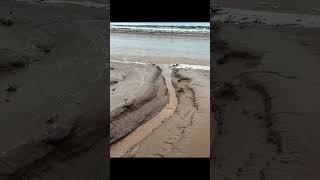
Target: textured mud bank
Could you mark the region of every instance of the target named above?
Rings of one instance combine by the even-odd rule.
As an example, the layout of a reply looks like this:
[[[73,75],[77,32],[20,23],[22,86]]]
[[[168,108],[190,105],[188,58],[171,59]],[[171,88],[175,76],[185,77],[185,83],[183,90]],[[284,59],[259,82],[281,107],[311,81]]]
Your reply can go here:
[[[125,156],[125,154],[129,152],[133,147],[144,139],[148,136],[157,128],[169,117],[173,114],[176,108],[177,104],[177,100],[174,87],[173,86],[171,80],[171,69],[168,68],[168,65],[162,65],[161,68],[161,76],[163,76],[165,80],[165,84],[167,89],[167,93],[166,94],[168,99],[168,103],[164,106],[162,108],[159,112],[156,112],[154,116],[147,121],[136,128],[126,136],[112,145],[110,151],[111,158],[112,157],[120,157]],[[145,68],[147,67],[146,65]]]
[[[111,100],[111,111],[110,134],[110,144],[122,138],[153,117],[168,103],[168,93],[164,78],[163,78],[161,70],[157,65],[150,65],[126,63],[112,63],[111,68],[111,84],[110,88]]]
[[[319,96],[319,48],[320,31],[318,27],[305,28],[299,19],[297,25],[292,26],[285,23],[274,26],[272,23],[256,21],[246,22],[237,19],[238,14],[230,12],[232,22],[219,15],[212,17],[214,23],[213,30],[211,56],[215,65],[212,87],[213,95],[212,104],[214,131],[212,142],[211,180],[230,179],[258,179],[262,180],[269,179],[314,179],[320,175],[315,165],[319,163],[318,152],[320,145],[316,140],[320,135],[315,127],[319,125],[317,109]],[[233,8],[247,5],[243,3],[234,3],[233,6],[227,3],[224,7]],[[212,11],[219,14],[219,8],[213,6]],[[287,22],[291,22],[292,18],[284,19]],[[283,12],[280,8],[278,12]],[[248,14],[249,19],[252,14]]]
[[[128,157],[209,157],[210,147],[210,133],[209,94],[209,71],[202,70],[180,69],[174,69],[172,75],[172,81],[175,91],[176,97],[178,101],[174,113],[169,117],[163,120],[163,122],[148,136],[129,150],[125,155]]]
[[[106,114],[107,104],[105,97],[106,84],[108,83],[105,65],[108,55],[106,23],[108,11],[107,6],[99,7],[91,7],[85,6],[81,3],[66,3],[62,1],[58,4],[49,2],[44,4],[37,1],[20,1],[2,0],[0,4],[0,117],[0,179],[6,180],[15,179],[77,179],[81,180],[96,179],[106,179],[108,175],[108,163],[106,158],[108,149],[106,141],[108,141],[106,131],[108,126]]]

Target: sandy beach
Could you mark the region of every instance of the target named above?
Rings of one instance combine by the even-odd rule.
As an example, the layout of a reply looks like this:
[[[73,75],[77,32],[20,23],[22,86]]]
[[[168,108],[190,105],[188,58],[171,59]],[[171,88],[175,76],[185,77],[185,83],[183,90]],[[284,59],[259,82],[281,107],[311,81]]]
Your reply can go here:
[[[216,2],[212,3],[212,40],[211,59],[214,63],[214,73],[212,87],[214,97],[211,103],[214,116],[213,123],[212,145],[211,179],[217,180],[228,179],[258,179],[262,180],[269,179],[316,179],[320,175],[316,164],[320,162],[318,155],[320,145],[317,140],[319,133],[317,128],[319,124],[318,117],[318,104],[320,85],[319,73],[320,27],[315,17],[319,16],[316,10],[319,6],[318,1],[301,2],[294,4],[284,0],[259,2],[246,0],[248,1],[237,1]],[[271,4],[277,5],[267,7]]]
[[[105,63],[108,58],[108,49],[107,45],[108,39],[106,24],[108,18],[106,13],[109,9],[105,1],[94,0],[85,2],[80,0],[66,1],[16,1],[2,0],[0,4],[0,15],[1,19],[0,30],[0,91],[0,143],[0,179],[76,179],[80,180],[97,179],[108,179],[108,167],[107,158],[108,143],[106,127],[108,127],[106,114],[107,104],[105,93],[107,83]]]
[[[111,140],[110,157],[209,157],[210,153],[210,114],[209,105],[210,88],[209,43],[209,35],[199,34],[188,35],[175,32],[165,33],[145,32],[111,31],[111,58],[112,62],[111,79],[114,83],[110,85],[111,103]]]

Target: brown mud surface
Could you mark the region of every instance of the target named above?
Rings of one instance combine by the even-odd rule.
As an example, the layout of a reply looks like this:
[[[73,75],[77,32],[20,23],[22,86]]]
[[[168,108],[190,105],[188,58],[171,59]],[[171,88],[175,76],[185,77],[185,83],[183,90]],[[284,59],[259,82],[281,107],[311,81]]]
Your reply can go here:
[[[275,27],[255,22],[245,25],[220,19],[218,15],[212,19],[213,21],[211,59],[214,63],[214,75],[212,79],[212,90],[213,98],[211,103],[214,116],[212,124],[213,131],[211,152],[213,157],[211,163],[211,179],[218,180],[234,179],[257,180],[278,179],[287,180],[315,179],[320,176],[317,166],[320,162],[318,153],[320,149],[319,136],[319,124],[318,103],[320,87],[319,71],[320,63],[320,28],[308,28],[301,26],[292,27],[280,25]],[[247,9],[253,9],[245,4],[229,1],[224,4],[224,7]],[[294,4],[283,0],[282,3]]]
[[[160,90],[166,90],[165,94],[160,97],[152,99],[154,105],[157,105],[157,107],[162,107],[162,109],[156,108],[149,105],[144,107],[140,106],[137,111],[141,112],[138,114],[145,114],[146,110],[154,113],[148,113],[153,116],[138,116],[140,119],[140,121],[144,119],[147,122],[140,123],[136,126],[130,130],[130,132],[124,137],[118,141],[112,144],[110,151],[110,157],[120,157],[124,156],[126,152],[135,145],[152,133],[154,129],[158,127],[165,119],[171,116],[174,112],[176,108],[177,104],[177,99],[175,94],[175,90],[172,84],[171,79],[171,75],[170,70],[167,66],[162,66],[161,74],[159,74],[160,77],[164,77],[165,81],[165,85],[163,82],[160,84],[162,86]],[[140,67],[145,68],[151,68],[146,65],[140,65]],[[130,64],[131,69],[136,65]],[[127,114],[130,118],[132,111]],[[128,124],[132,124],[131,119],[126,125]],[[153,90],[159,91],[159,88]],[[156,93],[161,94],[161,91]],[[133,81],[130,79],[129,83]],[[144,113],[141,113],[142,110]],[[124,129],[124,127],[121,128]]]
[[[125,157],[210,157],[210,119],[209,106],[210,108],[209,99],[209,83],[209,71],[202,70],[180,69],[174,69],[172,75],[172,81],[177,99],[177,104],[175,110],[171,116],[163,120],[163,121],[151,134],[131,148],[125,155]]]
[[[162,70],[156,65],[147,65],[128,63],[111,63],[111,87],[110,85],[111,104],[110,115],[111,113],[110,132],[110,143],[113,143],[127,135],[142,124],[149,120],[163,108],[168,103],[168,91],[162,74]]]
[[[3,0],[0,4],[0,118],[0,180],[21,179],[73,179],[82,180],[108,178],[108,164],[106,159],[108,147],[106,130],[108,126],[106,117],[107,101],[104,97],[107,83],[107,71],[105,67],[106,59],[108,59],[108,47],[106,46],[108,39],[106,26],[108,6],[100,7],[90,7],[75,3],[44,3],[27,1],[23,2],[19,1]],[[94,2],[102,3],[102,1],[95,0]]]

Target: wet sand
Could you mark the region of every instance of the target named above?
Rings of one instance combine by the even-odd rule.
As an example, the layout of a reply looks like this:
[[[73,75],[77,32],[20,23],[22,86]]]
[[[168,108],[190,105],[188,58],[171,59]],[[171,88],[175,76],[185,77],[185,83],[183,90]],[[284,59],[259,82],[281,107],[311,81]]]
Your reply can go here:
[[[184,69],[174,70],[174,75],[171,71],[177,67],[174,65],[158,64],[162,71],[162,75],[165,79],[165,85],[167,89],[168,98],[169,102],[158,111],[156,115],[146,121],[126,136],[111,145],[111,157],[209,157],[210,141],[210,128],[209,101],[209,71],[205,70],[200,70]],[[165,153],[163,152],[164,146],[168,146],[170,140],[172,147],[168,148]],[[133,65],[130,61],[125,63],[134,67],[138,65]],[[146,111],[142,108],[139,108],[140,111]],[[139,62],[139,65],[144,64]]]
[[[126,153],[125,157],[210,157],[210,121],[209,106],[210,108],[209,99],[209,71],[184,69],[173,69],[172,81],[178,101],[178,103],[173,114],[164,120],[161,125],[142,141],[137,144]]]
[[[175,112],[177,104],[177,100],[174,87],[173,86],[171,80],[171,73],[169,67],[162,66],[162,75],[165,79],[165,84],[164,84],[167,88],[167,99],[169,102],[158,112],[156,111],[157,114],[154,117],[150,118],[149,116],[149,120],[135,129],[125,137],[113,144],[112,145],[110,149],[110,157],[121,157],[125,155],[128,151],[145,138],[152,133],[155,129]],[[139,117],[142,119],[144,118]]]
[[[167,100],[166,104],[160,103],[159,99],[155,103],[161,109],[149,106],[156,113],[151,116],[133,116],[138,119],[133,121],[140,121],[140,125],[132,127],[130,132],[117,141],[113,141],[111,147],[111,157],[118,157],[209,157],[209,131],[209,102],[198,94],[201,94],[209,99],[209,47],[209,34],[199,34],[159,33],[146,33],[128,32],[124,31],[120,33],[118,32],[111,32],[111,59],[115,62],[119,63],[131,64],[132,68],[144,65],[146,69],[151,64],[153,64],[161,69],[161,76],[164,80],[156,91],[161,91],[163,85],[167,90],[166,96]],[[115,132],[119,133],[120,129],[125,129],[133,123],[131,119]],[[172,146],[163,153],[164,143],[171,141]],[[137,107],[137,109],[142,115],[147,109],[143,107]],[[176,74],[172,74],[173,69],[177,69],[184,68]],[[179,77],[175,77],[182,74],[186,76],[183,81]],[[135,96],[129,89],[123,87],[123,91],[129,92]],[[132,79],[125,82],[124,85],[132,83]],[[132,117],[132,112],[128,112],[128,117]],[[122,98],[113,97],[118,100]],[[195,108],[195,104],[200,106]],[[141,72],[146,70],[139,69]]]
[[[122,61],[137,62],[146,63],[152,63],[160,65],[164,64],[183,64],[194,65],[209,66],[210,64],[210,62],[206,60],[200,59],[190,58],[178,57],[180,58],[174,57],[152,57],[152,60],[149,56],[139,55],[129,55],[131,56],[125,55],[111,55],[111,57],[113,60]]]
[[[209,65],[210,61],[209,62],[210,57],[209,50],[210,36],[208,35],[197,34],[186,36],[179,33],[171,34],[157,34],[155,33],[151,34],[123,33],[118,33],[110,32],[111,56],[111,60],[122,60],[138,62],[142,62],[160,64],[196,64]]]
[[[90,7],[75,3],[52,3],[14,2],[11,15],[10,13],[11,1],[5,0],[0,2],[0,16],[2,20],[0,26],[0,75],[0,117],[1,121],[0,130],[0,179],[84,179],[106,179],[108,174],[108,163],[106,159],[107,141],[106,127],[108,127],[106,114],[107,102],[104,98],[107,81],[107,72],[105,66],[108,55],[106,23],[108,7]],[[93,2],[103,2],[98,0]]]
[[[110,143],[113,143],[127,135],[153,117],[168,103],[168,91],[163,77],[161,71],[162,71],[157,65],[153,65],[126,63],[120,63],[112,62],[111,67],[110,106],[111,121],[110,122]],[[110,155],[113,155],[112,150]]]
[[[308,18],[296,21],[295,25],[291,24],[292,18],[301,13],[298,6],[285,8],[271,11],[279,14],[283,19],[275,25],[271,16],[249,6],[249,0],[240,2],[230,1],[223,3],[223,8],[239,8],[234,11],[229,9],[228,15],[233,16],[231,21],[225,19],[226,15],[219,15],[213,16],[214,25],[211,57],[215,65],[212,88],[214,98],[212,103],[214,118],[212,123],[214,131],[212,142],[211,180],[230,179],[243,179],[247,180],[254,179],[316,179],[320,175],[316,165],[320,162],[317,157],[320,146],[317,140],[319,135],[318,130],[319,123],[318,116],[319,82],[319,49],[320,27],[315,24],[311,27],[304,23]],[[247,17],[251,17],[254,12],[246,9],[257,10],[258,21],[243,22],[247,20],[244,13],[248,12]],[[314,7],[309,6],[306,12],[311,12],[311,8],[316,8],[316,3]],[[293,4],[284,0],[278,2]],[[295,14],[287,14],[283,16],[283,12]],[[241,11],[241,18],[237,17]]]

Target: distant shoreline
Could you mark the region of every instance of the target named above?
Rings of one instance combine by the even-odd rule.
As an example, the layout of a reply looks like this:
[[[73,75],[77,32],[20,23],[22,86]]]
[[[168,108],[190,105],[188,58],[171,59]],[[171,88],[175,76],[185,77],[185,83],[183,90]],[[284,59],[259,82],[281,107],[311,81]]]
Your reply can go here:
[[[210,66],[210,60],[201,59],[191,58],[186,58],[182,57],[178,58],[174,57],[162,57],[144,56],[128,55],[115,54],[110,56],[110,58],[113,60],[120,61],[137,62],[141,63],[162,64],[182,64],[195,65],[206,66]]]
[[[143,31],[139,30],[117,29],[110,29],[110,33],[121,33],[134,34],[138,34],[155,35],[166,35],[183,36],[210,36],[210,31],[206,32],[174,32],[160,31]]]

